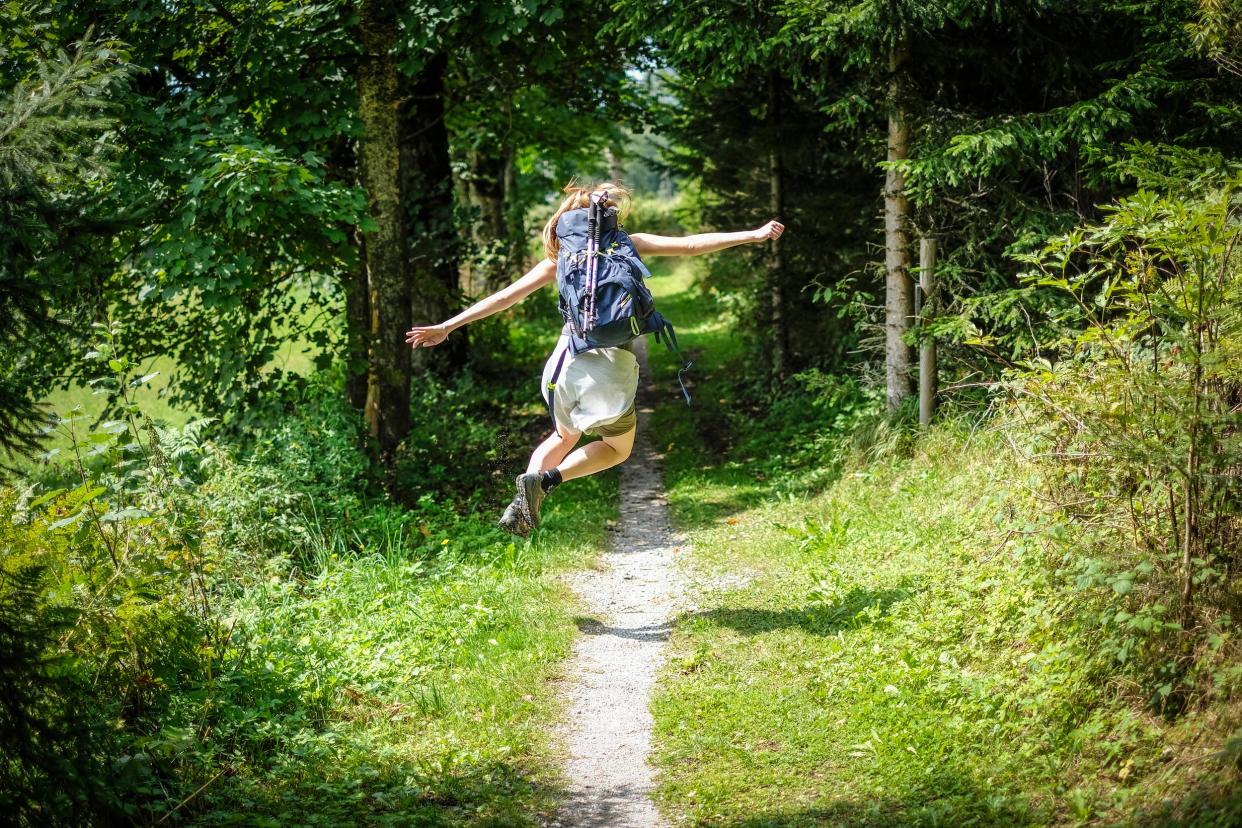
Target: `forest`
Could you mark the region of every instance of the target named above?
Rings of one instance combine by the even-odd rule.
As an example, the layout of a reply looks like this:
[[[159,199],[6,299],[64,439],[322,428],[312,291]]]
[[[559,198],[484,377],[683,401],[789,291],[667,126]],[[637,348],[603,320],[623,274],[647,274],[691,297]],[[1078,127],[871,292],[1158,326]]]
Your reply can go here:
[[[1242,0],[610,0],[595,7],[557,0],[0,0],[0,823],[30,826],[1218,826],[1242,825],[1242,243]],[[636,441],[603,473],[549,481],[538,527],[516,535],[498,523],[533,450],[551,431],[541,372],[564,324],[555,283],[426,347],[410,347],[407,330],[440,324],[551,263],[541,233],[572,186],[632,194],[619,222],[641,251],[656,308],[675,326],[679,353],[639,336]]]

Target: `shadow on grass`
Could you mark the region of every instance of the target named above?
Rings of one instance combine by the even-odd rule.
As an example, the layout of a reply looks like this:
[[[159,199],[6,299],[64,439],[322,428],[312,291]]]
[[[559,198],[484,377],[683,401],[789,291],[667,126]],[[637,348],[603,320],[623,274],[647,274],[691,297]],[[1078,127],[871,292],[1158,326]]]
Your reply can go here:
[[[700,821],[694,825],[712,825],[721,828],[806,828],[826,826],[856,828],[894,828],[967,825],[1000,827],[1039,824],[1038,820],[1020,806],[1013,808],[989,808],[981,804],[977,807],[943,806],[937,802],[913,802],[880,799],[840,801],[824,807],[761,813],[730,822]],[[980,791],[981,799],[988,796]]]
[[[856,588],[831,605],[816,605],[780,610],[753,608],[720,608],[684,614],[678,619],[678,624],[700,619],[712,625],[729,627],[746,636],[796,627],[814,635],[833,635],[841,631],[854,629],[874,623],[885,617],[893,605],[913,596],[909,589],[890,589],[876,590]]]
[[[718,525],[728,518],[753,508],[766,498],[761,491],[751,490],[723,496],[714,496],[697,491],[683,495],[670,495],[670,503],[675,504],[678,526],[683,529],[700,529]]]
[[[830,826],[844,828],[955,828],[959,826],[1011,826],[1044,825],[1058,820],[1050,819],[1047,800],[1024,792],[998,790],[990,779],[979,778],[968,770],[933,766],[914,776],[892,780],[882,788],[882,795],[869,795],[845,786],[826,784],[816,792],[817,801],[797,807],[780,807],[769,810],[758,810],[724,819],[695,820],[691,824],[698,826],[709,824],[718,828],[808,828],[812,826]]]
[[[533,828],[547,823],[564,792],[543,786],[507,762],[493,761],[456,765],[450,770],[434,770],[403,762],[382,768],[348,761],[330,766],[286,765],[265,775],[231,780],[224,795],[206,797],[186,815],[203,824],[366,826],[518,826]]]
[[[1096,812],[1089,804],[1084,812],[1090,817],[1073,816],[1062,799],[1024,792],[1004,794],[987,785],[941,774],[909,791],[907,795],[873,799],[845,798],[819,806],[755,813],[730,821],[715,819],[694,821],[692,825],[719,828],[810,828],[814,826],[839,826],[853,828],[904,828],[965,825],[999,828],[1004,826],[1089,824],[1117,828],[1222,828],[1242,824],[1242,788],[1215,778],[1185,791],[1180,796],[1134,807],[1130,810]]]
[[[324,826],[536,826],[544,824],[565,791],[531,769],[539,766],[523,755],[483,755],[459,748],[450,729],[443,741],[423,739],[425,724],[437,716],[417,714],[418,703],[412,699],[404,709],[343,684],[340,693],[311,690],[291,672],[276,672],[263,657],[230,667],[216,679],[234,692],[214,698],[215,724],[194,751],[149,753],[139,750],[109,760],[115,771],[102,781],[124,796],[124,811],[102,810],[70,823],[39,821],[30,824],[169,825]]]
[[[726,519],[754,509],[767,502],[784,500],[789,497],[811,497],[825,490],[840,478],[840,468],[790,468],[767,472],[728,468],[710,468],[707,464],[721,464],[729,462],[728,456],[715,456],[705,450],[699,457],[705,465],[694,471],[674,470],[673,474],[679,479],[674,482],[669,495],[670,503],[674,504],[678,528],[693,530],[717,526]],[[712,491],[713,487],[729,487],[726,492]]]
[[[1165,796],[1154,802],[1144,804],[1117,818],[1099,820],[1099,824],[1124,828],[1149,828],[1155,826],[1171,826],[1203,828],[1225,828],[1242,825],[1242,786],[1239,782],[1242,769],[1235,760],[1230,767],[1226,765],[1208,766],[1200,765],[1197,771],[1204,776],[1198,784],[1173,796]]]
[[[471,727],[470,701],[447,706],[431,685],[433,699],[408,688],[400,705],[341,680],[333,690],[307,680],[310,671],[272,669],[272,663],[289,664],[299,657],[282,646],[255,646],[254,656],[232,663],[216,678],[223,690],[216,701],[217,719],[201,749],[200,763],[184,763],[196,776],[177,780],[184,788],[139,820],[124,819],[115,823],[276,826],[537,826],[544,824],[565,791],[538,771],[542,760],[529,757],[519,745],[513,755],[494,738],[487,740],[455,737],[453,718]],[[340,653],[327,649],[316,655],[329,664],[343,659]],[[440,738],[428,734],[440,729]]]

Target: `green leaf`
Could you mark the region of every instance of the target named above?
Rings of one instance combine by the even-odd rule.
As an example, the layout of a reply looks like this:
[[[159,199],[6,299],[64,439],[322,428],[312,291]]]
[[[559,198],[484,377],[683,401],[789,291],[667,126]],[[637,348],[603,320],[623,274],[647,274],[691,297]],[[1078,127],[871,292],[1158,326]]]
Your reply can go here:
[[[100,516],[99,521],[106,523],[113,523],[128,520],[149,517],[150,513],[148,510],[137,508],[122,508],[124,509],[111,510]]]
[[[133,380],[129,383],[130,387],[138,387],[144,385],[154,378],[159,375],[160,371],[155,371]]]
[[[36,508],[48,502],[56,497],[66,491],[66,489],[62,487],[53,489],[31,502],[30,508]]]
[[[86,509],[80,509],[70,515],[55,521],[48,525],[48,530],[53,531],[65,528],[77,523],[86,515]]]
[[[96,486],[86,491],[77,502],[84,504],[94,500],[108,492],[108,488],[104,486]]]

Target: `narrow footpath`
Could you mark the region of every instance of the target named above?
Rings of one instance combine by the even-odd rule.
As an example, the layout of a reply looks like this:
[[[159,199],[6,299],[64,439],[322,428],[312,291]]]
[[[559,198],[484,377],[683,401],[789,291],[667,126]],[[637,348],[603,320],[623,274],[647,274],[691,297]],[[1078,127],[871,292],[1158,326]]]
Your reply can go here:
[[[641,380],[638,396],[638,434],[632,457],[621,467],[620,517],[607,552],[602,557],[598,568],[577,573],[570,582],[583,603],[586,617],[578,623],[582,632],[567,667],[566,718],[559,735],[568,753],[564,771],[569,786],[563,806],[551,825],[561,828],[648,828],[665,825],[650,798],[655,785],[648,757],[651,746],[652,720],[648,705],[674,615],[682,599],[683,586],[672,556],[677,540],[669,528],[662,472],[662,457],[653,447],[648,426],[653,401],[645,337],[635,341]]]

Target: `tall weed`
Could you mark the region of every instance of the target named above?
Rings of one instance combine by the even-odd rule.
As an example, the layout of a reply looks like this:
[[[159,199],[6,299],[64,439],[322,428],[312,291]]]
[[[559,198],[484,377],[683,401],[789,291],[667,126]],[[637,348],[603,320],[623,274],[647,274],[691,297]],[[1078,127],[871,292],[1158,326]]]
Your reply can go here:
[[[1144,189],[1116,204],[1102,224],[1081,228],[1054,241],[1029,261],[1037,267],[1032,280],[1072,296],[1076,311],[1062,321],[1067,333],[1008,383],[1015,397],[1014,410],[1031,438],[1023,448],[1044,474],[1042,498],[1074,530],[1062,533],[1060,566],[1092,600],[1093,622],[1108,632],[1102,644],[1117,662],[1140,674],[1151,704],[1171,714],[1183,710],[1195,694],[1236,692],[1238,676],[1221,674],[1219,651],[1239,610],[1237,583],[1238,550],[1242,547],[1242,217],[1242,172],[1206,171],[1178,190]],[[1148,181],[1167,181],[1152,166],[1185,163],[1187,158],[1148,151],[1133,168]]]

